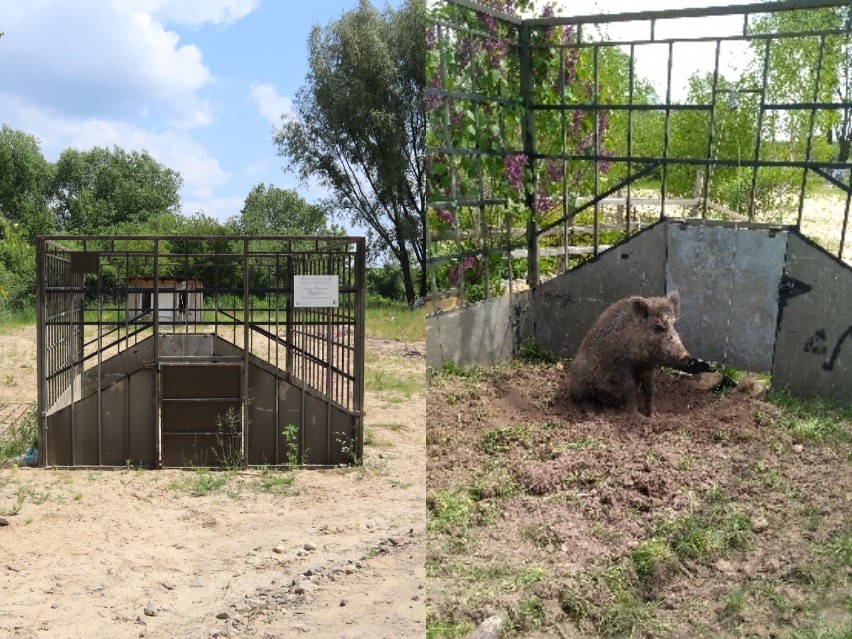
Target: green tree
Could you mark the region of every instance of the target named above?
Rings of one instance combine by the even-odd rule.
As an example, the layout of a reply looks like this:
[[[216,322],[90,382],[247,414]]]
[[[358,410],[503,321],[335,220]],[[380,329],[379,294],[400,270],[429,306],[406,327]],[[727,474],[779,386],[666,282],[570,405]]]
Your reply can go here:
[[[295,97],[297,116],[286,121],[273,137],[281,155],[288,160],[287,169],[297,172],[302,179],[316,178],[333,193],[330,207],[348,215],[353,223],[366,226],[381,249],[389,251],[401,267],[408,302],[412,305],[418,295],[425,295],[425,274],[415,286],[413,264],[423,265],[425,206],[424,179],[425,125],[423,102],[425,78],[425,0],[406,0],[399,10],[378,11],[366,0],[361,0],[357,9],[344,13],[340,19],[324,27],[314,26],[308,40],[310,69],[306,84]]]
[[[56,218],[60,229],[71,233],[90,234],[101,233],[122,223],[142,223],[152,216],[168,212],[176,214],[180,211],[179,190],[183,181],[178,173],[158,162],[146,152],[128,151],[116,146],[111,150],[97,147],[87,151],[68,149],[62,153],[56,165],[54,185]]]
[[[51,233],[56,226],[49,204],[53,175],[53,167],[42,155],[39,142],[34,136],[12,129],[4,124],[0,133],[0,213],[10,224],[17,224],[26,239],[32,243],[37,235]]]
[[[309,204],[295,191],[260,183],[251,190],[238,217],[228,221],[239,233],[249,235],[319,235],[328,233],[326,216],[322,207]]]
[[[813,102],[816,88],[816,102],[833,102],[852,103],[852,38],[848,35],[852,23],[852,6],[848,5],[814,10],[782,11],[762,15],[754,24],[755,33],[801,33],[810,30],[841,30],[840,34],[826,35],[822,47],[822,64],[817,87],[817,72],[820,55],[820,36],[798,36],[772,40],[769,51],[769,72],[767,76],[767,100],[775,102]],[[845,162],[849,159],[852,142],[852,106],[836,111],[820,110],[814,124],[819,136],[811,153],[814,159],[835,159],[839,162]],[[810,124],[810,110],[803,109],[798,112],[789,111],[784,122],[769,124],[777,128],[779,136],[787,136],[799,142],[803,150]],[[754,75],[757,79],[765,58],[765,43],[761,40],[751,42],[758,59]],[[836,142],[836,149],[830,146]]]
[[[0,311],[10,308],[19,309],[28,306],[33,306],[35,302],[35,249],[18,230],[15,224],[0,215]]]

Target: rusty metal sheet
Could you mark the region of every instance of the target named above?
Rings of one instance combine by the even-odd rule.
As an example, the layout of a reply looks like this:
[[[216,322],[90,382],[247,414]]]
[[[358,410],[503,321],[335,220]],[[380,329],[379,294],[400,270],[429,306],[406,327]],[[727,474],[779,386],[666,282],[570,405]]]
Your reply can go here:
[[[338,409],[332,406],[331,413],[331,453],[329,458],[325,463],[335,465],[353,463],[352,454],[357,452],[355,448],[357,444],[356,421],[354,416]],[[344,444],[352,451],[350,452],[344,451]]]
[[[778,304],[778,286],[783,272],[787,241],[787,232],[671,222],[669,226],[667,249],[667,291],[676,290],[681,294],[682,316],[676,325],[685,345],[694,356],[743,369],[768,372],[771,368]]]
[[[785,389],[796,395],[808,397],[823,396],[845,405],[852,405],[852,307],[849,302],[852,297],[852,269],[812,242],[794,232],[789,236],[786,273],[783,284],[774,361],[772,369],[772,384],[774,388]]]
[[[543,350],[561,357],[573,357],[586,333],[603,310],[615,301],[631,295],[663,295],[665,287],[666,227],[662,222],[638,233],[625,242],[615,246],[601,254],[597,258],[542,284],[533,293],[529,311],[525,315],[521,330],[521,339],[532,339]]]
[[[167,468],[206,467],[221,466],[223,458],[222,439],[212,435],[189,434],[175,435],[163,440],[162,465]]]

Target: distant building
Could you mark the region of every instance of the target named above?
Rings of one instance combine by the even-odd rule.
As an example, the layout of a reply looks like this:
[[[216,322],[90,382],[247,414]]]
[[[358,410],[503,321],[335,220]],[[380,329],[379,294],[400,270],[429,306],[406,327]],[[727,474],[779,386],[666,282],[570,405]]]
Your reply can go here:
[[[202,320],[203,305],[203,280],[196,278],[176,278],[160,277],[158,285],[158,296],[159,322],[172,323],[196,322]],[[129,323],[153,321],[155,279],[151,277],[127,278],[127,297],[126,316]]]

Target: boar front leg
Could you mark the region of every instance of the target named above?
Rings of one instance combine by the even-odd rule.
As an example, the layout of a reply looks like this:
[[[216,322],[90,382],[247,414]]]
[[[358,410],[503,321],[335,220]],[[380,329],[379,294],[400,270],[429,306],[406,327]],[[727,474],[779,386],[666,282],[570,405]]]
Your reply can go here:
[[[654,415],[654,369],[652,368],[640,370],[638,373],[638,382],[642,387],[645,406],[645,414],[650,417]]]

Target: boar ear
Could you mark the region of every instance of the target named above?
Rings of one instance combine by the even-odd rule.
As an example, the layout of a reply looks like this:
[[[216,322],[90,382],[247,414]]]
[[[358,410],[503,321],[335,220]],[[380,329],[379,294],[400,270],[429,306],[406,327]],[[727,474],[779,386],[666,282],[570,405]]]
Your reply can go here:
[[[644,298],[640,297],[633,297],[632,300],[634,312],[635,312],[642,317],[647,318],[649,314],[649,308],[647,302]]]
[[[667,297],[673,308],[675,313],[675,317],[679,317],[681,313],[680,294],[676,291],[671,291]]]

